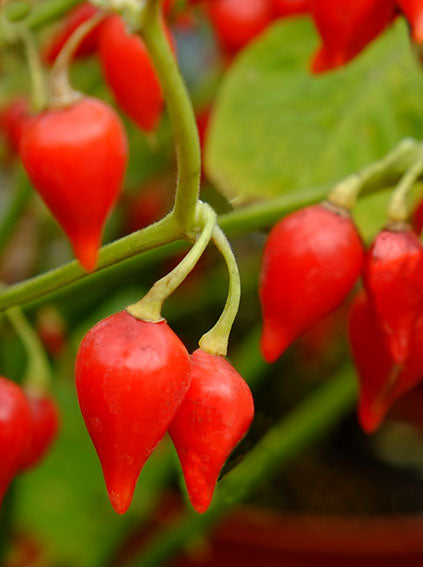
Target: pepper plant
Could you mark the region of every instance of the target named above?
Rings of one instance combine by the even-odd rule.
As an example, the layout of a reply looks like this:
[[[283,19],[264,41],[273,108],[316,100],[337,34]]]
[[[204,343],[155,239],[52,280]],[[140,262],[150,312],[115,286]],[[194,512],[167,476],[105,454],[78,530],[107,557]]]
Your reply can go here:
[[[277,471],[345,417],[357,402],[359,426],[368,434],[380,428],[394,403],[416,387],[423,377],[422,332],[423,281],[420,272],[423,255],[418,226],[411,224],[423,171],[423,147],[420,129],[422,79],[419,57],[423,8],[418,2],[361,0],[346,8],[335,1],[239,0],[164,1],[104,0],[81,4],[76,0],[41,0],[32,6],[23,1],[3,0],[0,5],[0,65],[5,66],[0,86],[3,174],[11,189],[0,226],[0,251],[4,256],[37,193],[37,221],[65,245],[62,230],[77,258],[54,266],[44,256],[20,278],[4,275],[0,303],[5,337],[13,329],[23,348],[25,364],[3,363],[0,380],[0,555],[10,553],[14,510],[27,469],[35,468],[60,442],[60,416],[52,394],[61,382],[51,375],[75,369],[76,389],[71,414],[78,417],[75,398],[101,464],[108,495],[114,511],[137,519],[138,498],[131,504],[139,476],[152,493],[149,513],[155,507],[173,458],[164,434],[168,433],[178,455],[189,499],[185,518],[146,547],[131,565],[160,566],[209,529],[236,504],[246,500]],[[277,366],[296,348],[295,342],[343,305],[347,305],[350,355],[344,353],[330,378],[311,390],[298,406],[255,439],[253,391],[267,374],[266,362]],[[128,186],[166,169],[176,174],[176,183],[156,182],[171,187],[162,206],[152,205],[153,216],[144,215],[140,228],[122,236]],[[52,343],[49,329],[30,324],[45,304],[65,304],[75,345],[52,362],[66,340]],[[202,40],[200,52],[213,51],[212,79],[197,66],[192,78],[187,64],[182,77],[184,34]],[[210,301],[217,319],[209,325],[198,316],[194,298],[173,299],[200,271],[199,312]],[[252,334],[237,331],[231,344],[230,335],[240,307],[242,282],[254,306],[247,318]],[[213,286],[214,267],[207,261],[213,244],[226,268],[225,285]],[[223,465],[244,436],[242,461],[227,473]],[[174,264],[152,278],[151,265],[182,251]],[[227,237],[241,235],[247,245],[237,258]],[[108,546],[89,557],[90,564],[107,565]],[[53,310],[53,329],[63,332],[61,315]],[[129,280],[137,287],[123,298],[114,292],[120,285],[127,293]],[[271,229],[264,246],[255,240],[264,229]],[[366,220],[364,212],[371,198],[379,200]],[[86,310],[90,315],[79,329],[75,319]],[[254,264],[243,277],[251,246]],[[94,316],[101,298],[110,302]],[[179,331],[177,303],[185,323]],[[127,207],[136,209],[128,196]]]

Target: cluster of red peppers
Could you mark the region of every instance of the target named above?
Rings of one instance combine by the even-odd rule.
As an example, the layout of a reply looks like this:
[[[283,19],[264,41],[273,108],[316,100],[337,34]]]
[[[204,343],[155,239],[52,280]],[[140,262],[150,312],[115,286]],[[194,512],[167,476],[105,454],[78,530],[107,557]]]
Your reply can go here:
[[[198,349],[190,356],[182,342],[165,321],[151,322],[138,319],[125,310],[101,321],[88,332],[79,348],[75,369],[77,391],[82,414],[100,460],[110,500],[117,513],[124,514],[130,505],[138,477],[145,463],[167,431],[171,436],[180,460],[189,497],[195,510],[201,514],[209,507],[220,470],[231,452],[249,428],[254,414],[253,398],[247,384],[223,356],[215,355]]]
[[[15,101],[3,111],[0,121],[11,150],[18,150],[32,183],[70,240],[76,256],[86,270],[94,270],[105,223],[120,194],[127,160],[127,143],[123,126],[114,111],[103,102],[82,96],[71,104],[57,105],[31,117],[24,100]],[[238,0],[190,1],[201,6],[207,15],[225,52],[232,55],[241,49],[268,26],[275,18],[310,13],[322,38],[322,46],[314,57],[312,67],[315,72],[325,71],[344,64],[356,55],[393,20],[400,9],[409,20],[415,42],[423,41],[423,6],[415,0],[390,1],[380,0],[360,0],[346,6],[334,0],[257,0],[249,2]],[[120,16],[106,16],[86,34],[73,55],[81,57],[97,52],[108,84],[121,108],[146,133],[156,128],[163,108],[163,99],[161,88],[145,45],[137,34],[130,34]],[[45,52],[46,62],[53,63],[74,31],[98,13],[98,9],[86,2],[77,6],[70,12]],[[165,14],[171,12],[173,1],[165,4]]]
[[[0,455],[1,459],[0,474],[0,507],[4,495],[10,483],[17,474],[34,466],[44,457],[55,437],[59,426],[59,414],[56,404],[48,394],[28,389],[25,390],[7,378],[0,377]]]
[[[98,323],[83,339],[76,362],[76,382],[81,411],[98,454],[113,508],[120,514],[128,509],[139,473],[161,439],[168,430],[180,458],[189,496],[196,511],[204,512],[210,504],[217,478],[225,460],[250,426],[254,411],[252,396],[246,383],[224,357],[199,349],[191,355],[165,321],[153,322],[138,319],[125,310]],[[393,401],[413,386],[423,375],[420,346],[423,341],[423,249],[417,237],[406,226],[387,227],[366,252],[348,211],[327,202],[295,212],[282,220],[272,230],[264,254],[260,291],[264,320],[262,349],[265,359],[273,363],[294,340],[342,303],[362,272],[365,290],[357,295],[350,308],[349,334],[361,384],[359,417],[366,432],[377,428]],[[65,104],[55,104],[33,117],[21,100],[2,113],[2,125],[12,148],[17,149],[33,184],[71,241],[76,256],[87,271],[95,268],[104,224],[120,193],[127,160],[127,142],[123,126],[115,111],[102,101],[80,95]],[[328,71],[352,59],[402,12],[409,21],[414,41],[423,42],[423,3],[413,0],[359,0],[348,3],[331,0],[192,0],[191,4],[201,4],[225,53],[233,56],[277,18],[309,12],[323,41],[311,64],[314,72]],[[83,56],[97,51],[107,83],[121,108],[144,132],[156,128],[163,106],[163,94],[142,38],[129,32],[120,16],[107,16],[86,35],[74,55]],[[36,397],[4,378],[0,378],[0,445],[2,461],[0,472],[0,499],[17,472],[36,463],[46,451],[58,427],[57,410],[49,397]],[[45,53],[46,61],[53,64],[74,30],[97,14],[97,9],[85,2],[74,9]],[[164,7],[171,12],[172,1]]]
[[[353,288],[359,276],[363,276],[364,290],[357,294],[350,307],[348,322],[350,343],[360,382],[359,420],[364,430],[369,433],[378,428],[392,404],[420,381],[423,375],[423,248],[416,234],[404,223],[392,223],[379,234],[366,252],[348,211],[327,202],[294,212],[283,219],[271,231],[264,252],[260,286],[260,294],[264,323],[261,341],[262,354],[268,362],[274,362],[294,340],[338,307]]]

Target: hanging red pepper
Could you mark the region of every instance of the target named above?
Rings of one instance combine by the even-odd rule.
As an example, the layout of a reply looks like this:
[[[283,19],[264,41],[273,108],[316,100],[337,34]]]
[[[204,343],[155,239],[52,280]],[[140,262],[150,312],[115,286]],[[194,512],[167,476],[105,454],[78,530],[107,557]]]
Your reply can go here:
[[[264,358],[269,362],[274,362],[295,339],[339,306],[353,286],[360,274],[363,260],[363,249],[360,237],[347,211],[324,204],[319,204],[296,211],[283,219],[272,229],[264,250],[260,281],[260,297],[263,315],[263,330],[261,340],[261,348]]]
[[[379,323],[387,338],[387,343],[393,360],[398,363],[404,363],[408,358],[412,341],[415,334],[415,328],[423,314],[423,248],[414,232],[410,229],[396,231],[384,230],[377,236],[365,257],[363,277],[367,293],[377,315]]]
[[[41,395],[34,392],[28,391],[26,392],[31,414],[31,434],[30,432],[28,443],[21,459],[21,469],[25,470],[30,468],[37,464],[45,455],[56,437],[60,421],[58,409],[55,402],[50,395],[46,394]]]
[[[47,110],[32,118],[27,124],[21,137],[20,152],[23,163],[34,186],[70,240],[76,256],[87,271],[95,268],[104,225],[108,216],[120,193],[127,160],[127,147],[126,136],[119,118],[111,108],[101,101],[93,98],[81,98],[69,106]]]
[[[119,16],[112,16],[102,25],[99,44],[99,53],[101,65],[107,82],[121,108],[127,113],[142,130],[151,131],[155,129],[159,121],[164,104],[161,87],[155,72],[150,56],[142,39],[137,34],[131,34],[126,31],[124,22]],[[170,33],[168,33],[169,41],[171,43]]]
[[[10,483],[20,468],[23,452],[27,445],[31,429],[31,420],[28,402],[21,388],[10,380],[0,376],[0,507],[4,495]]]
[[[123,310],[101,321],[91,329],[83,339],[78,352],[75,371],[77,392],[82,415],[100,460],[111,504],[117,513],[124,514],[131,502],[137,479],[145,463],[165,433],[190,385],[190,359],[184,345],[164,321],[156,323],[139,320]]]
[[[198,348],[191,356],[191,385],[170,426],[169,430],[180,460],[190,501],[197,512],[204,513],[210,505],[219,473],[229,455],[248,430],[254,415],[254,405],[252,395],[247,384],[224,357],[210,354]]]
[[[394,402],[417,384],[423,378],[423,362],[421,353],[423,348],[423,319],[416,330],[410,350],[409,358],[402,364],[395,363],[390,354],[383,331],[378,324],[376,315],[366,295],[362,290],[355,298],[350,308],[348,322],[349,338],[352,353],[357,369],[360,386],[360,395],[358,413],[360,423],[364,431],[371,433],[379,427],[390,408]]]
[[[394,20],[396,13],[394,0],[356,0],[349,2],[342,2],[338,0],[309,0],[310,11],[322,41],[322,45],[316,53],[312,62],[312,72],[318,73],[330,70],[343,65],[355,57]]]

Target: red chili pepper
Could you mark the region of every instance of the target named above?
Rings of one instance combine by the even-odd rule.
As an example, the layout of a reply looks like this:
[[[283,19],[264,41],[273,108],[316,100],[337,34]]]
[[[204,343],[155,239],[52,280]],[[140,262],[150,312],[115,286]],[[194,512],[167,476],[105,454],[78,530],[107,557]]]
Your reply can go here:
[[[247,2],[244,0],[210,0],[205,3],[205,8],[217,37],[224,51],[230,55],[233,55],[244,47],[257,36],[271,23],[273,16],[272,8],[270,0],[250,0]]]
[[[396,0],[396,3],[400,10],[402,11],[409,22],[411,27],[413,40],[417,43],[423,43],[423,4],[422,0]]]
[[[377,321],[376,315],[365,293],[361,292],[355,298],[350,308],[348,324],[350,344],[358,374],[360,385],[360,396],[358,414],[360,423],[364,431],[371,433],[379,427],[390,408],[394,402],[417,384],[423,376],[423,362],[421,354],[423,347],[423,320],[417,328],[410,351],[410,356],[404,364],[398,364],[394,362],[387,347],[386,338]]]
[[[40,395],[27,391],[27,397],[31,413],[31,432],[29,436],[29,441],[23,454],[21,461],[21,469],[26,470],[37,464],[45,455],[56,437],[59,426],[59,414],[58,409],[53,399],[48,395]]]
[[[138,320],[124,310],[101,321],[90,330],[82,341],[76,360],[76,384],[81,412],[99,457],[111,503],[118,514],[125,513],[130,504],[137,479],[146,461],[164,435],[190,385],[190,362],[188,353],[180,340],[164,321],[156,323]]]
[[[396,13],[394,0],[355,0],[351,2],[341,2],[337,0],[309,0],[310,11],[322,40],[322,45],[315,55],[312,64],[312,71],[317,74],[343,65],[355,57],[394,20]]]
[[[393,360],[398,363],[404,363],[409,355],[410,345],[415,332],[415,327],[423,313],[423,248],[414,232],[410,230],[393,231],[383,230],[376,238],[366,255],[363,274],[366,290],[378,317],[379,323],[387,338],[387,343]]]
[[[70,106],[46,111],[33,118],[26,126],[21,139],[20,150],[23,163],[35,188],[71,241],[75,254],[86,270],[91,270],[95,267],[103,229],[106,219],[117,199],[120,192],[127,159],[127,143],[122,124],[113,110],[104,103],[93,98],[83,98]]]
[[[102,67],[106,80],[118,103],[140,128],[146,131],[151,131],[155,129],[160,118],[164,103],[161,88],[149,54],[143,41],[138,35],[126,33],[124,21],[116,15],[109,18],[102,27],[99,44],[99,54]]]
[[[274,362],[295,339],[339,306],[345,298],[359,276],[363,260],[363,247],[359,236],[349,214],[344,210],[321,204],[305,208],[289,215],[280,221],[271,231],[264,251],[260,282],[260,294],[264,323],[261,341],[261,348],[264,358],[269,362]]]
[[[200,513],[206,512],[210,504],[219,473],[229,455],[248,430],[254,415],[254,405],[252,395],[247,384],[224,357],[210,354],[198,349],[191,356],[191,385],[170,426],[169,430],[180,460],[190,500],[195,510]]]
[[[273,0],[272,3],[275,16],[281,18],[307,13],[309,12],[309,4],[308,0]]]
[[[98,12],[98,8],[87,2],[83,2],[73,8],[65,17],[61,27],[51,39],[44,52],[44,59],[48,64],[52,65],[65,44],[76,29],[82,24],[89,20]],[[74,53],[74,57],[81,58],[94,54],[97,48],[100,30],[103,22],[99,22],[84,38]]]
[[[26,446],[30,434],[31,422],[30,411],[27,399],[19,386],[7,379],[0,376],[0,505],[7,488],[19,469],[23,452]]]

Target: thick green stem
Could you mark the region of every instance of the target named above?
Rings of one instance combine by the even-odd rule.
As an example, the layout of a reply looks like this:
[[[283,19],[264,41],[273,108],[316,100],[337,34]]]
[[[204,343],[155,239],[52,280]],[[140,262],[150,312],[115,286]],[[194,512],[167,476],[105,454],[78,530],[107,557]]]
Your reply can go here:
[[[329,380],[311,395],[296,409],[268,432],[238,466],[225,477],[216,491],[213,504],[205,514],[197,516],[190,514],[176,526],[174,525],[164,529],[143,553],[141,557],[131,565],[135,567],[163,567],[167,559],[186,548],[190,543],[210,529],[229,508],[247,498],[264,482],[327,432],[353,407],[356,399],[356,382],[353,369],[349,366],[342,369],[335,378]]]
[[[137,303],[126,308],[129,313],[138,319],[157,322],[163,319],[161,313],[163,304],[168,297],[175,291],[193,269],[203,253],[211,238],[216,222],[216,215],[212,208],[204,203],[198,202],[195,220],[196,226],[193,232],[202,231],[192,248],[178,265],[169,274],[157,281],[145,296]]]
[[[81,94],[73,90],[69,81],[69,70],[71,62],[75,52],[87,34],[91,32],[101,21],[105,16],[104,11],[99,11],[87,21],[78,26],[69,38],[56,59],[50,73],[49,86],[49,106],[54,107],[60,107],[69,105],[81,98]]]
[[[160,221],[144,229],[116,241],[103,247],[100,251],[97,271],[106,268],[126,259],[133,257],[141,253],[183,238],[180,227],[171,214]],[[61,267],[10,287],[0,295],[0,312],[10,307],[27,303],[86,277],[87,273],[80,266],[77,261],[73,261]]]
[[[229,289],[224,309],[215,326],[202,336],[199,341],[199,345],[201,349],[212,354],[226,356],[227,352],[229,337],[234,321],[238,312],[241,293],[241,284],[238,266],[230,245],[223,232],[217,225],[213,232],[212,238],[216,246],[222,254],[227,265],[229,278]]]
[[[27,354],[27,368],[24,380],[24,385],[29,389],[43,392],[47,390],[51,381],[51,374],[50,365],[43,347],[39,339],[37,334],[24,315],[20,308],[17,307],[6,310],[6,314],[24,346]]]
[[[172,214],[157,223],[105,246],[100,250],[98,268],[94,274],[88,274],[74,261],[51,271],[21,283],[9,287],[0,297],[0,313],[9,307],[26,304],[85,278],[99,278],[101,270],[138,255],[144,252],[185,237],[185,233]],[[318,202],[326,196],[329,187],[317,187],[299,192],[295,192],[261,203],[233,211],[218,218],[218,225],[228,234],[240,234],[270,226],[285,215],[299,208]],[[361,195],[372,194],[397,184],[408,167],[403,168],[391,168],[385,175],[379,170],[374,171],[372,176],[368,176],[362,186]]]
[[[201,172],[201,155],[197,127],[191,102],[185,86],[178,69],[177,63],[162,21],[160,0],[149,0],[143,13],[142,28],[142,35],[154,64],[155,69],[159,78],[172,125],[178,161],[178,176],[174,212],[177,219],[186,230],[190,229],[194,219],[199,192]]]

